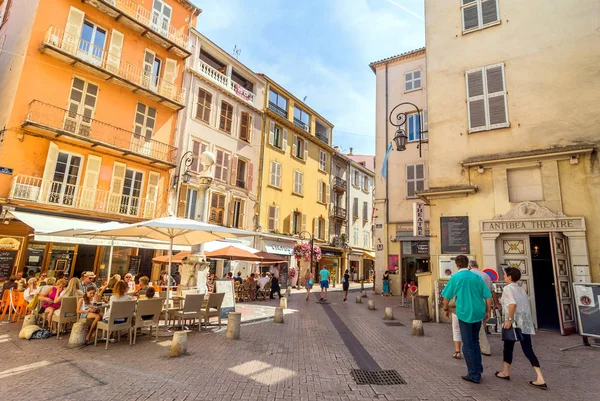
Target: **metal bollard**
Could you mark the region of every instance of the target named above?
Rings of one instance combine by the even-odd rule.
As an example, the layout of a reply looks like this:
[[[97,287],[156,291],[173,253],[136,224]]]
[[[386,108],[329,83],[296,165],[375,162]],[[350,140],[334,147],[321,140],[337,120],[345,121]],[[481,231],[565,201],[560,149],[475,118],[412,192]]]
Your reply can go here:
[[[226,332],[226,338],[234,340],[238,340],[240,338],[241,312],[228,312],[228,320]]]

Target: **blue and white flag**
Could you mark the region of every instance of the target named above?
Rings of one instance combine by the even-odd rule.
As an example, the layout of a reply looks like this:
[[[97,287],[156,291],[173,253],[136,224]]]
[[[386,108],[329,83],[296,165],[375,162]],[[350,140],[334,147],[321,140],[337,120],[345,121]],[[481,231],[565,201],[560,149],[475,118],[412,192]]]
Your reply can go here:
[[[389,155],[392,150],[393,147],[391,143],[390,144],[386,152],[382,166],[382,168],[381,173],[384,179],[387,179],[387,171],[388,159]]]

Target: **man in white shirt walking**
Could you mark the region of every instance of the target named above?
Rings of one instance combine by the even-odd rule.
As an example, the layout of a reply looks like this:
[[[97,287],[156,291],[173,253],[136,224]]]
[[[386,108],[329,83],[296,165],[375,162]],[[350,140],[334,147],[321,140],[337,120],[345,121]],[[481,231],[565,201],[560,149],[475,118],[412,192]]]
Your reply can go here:
[[[486,286],[490,291],[492,293],[493,305],[497,305],[497,294],[494,292],[492,282],[490,276],[486,273],[479,270],[478,264],[476,260],[470,260],[469,265],[470,271],[474,273],[479,275],[483,280]],[[480,346],[481,353],[487,356],[491,356],[490,346],[486,334],[484,324],[482,324],[479,334]]]

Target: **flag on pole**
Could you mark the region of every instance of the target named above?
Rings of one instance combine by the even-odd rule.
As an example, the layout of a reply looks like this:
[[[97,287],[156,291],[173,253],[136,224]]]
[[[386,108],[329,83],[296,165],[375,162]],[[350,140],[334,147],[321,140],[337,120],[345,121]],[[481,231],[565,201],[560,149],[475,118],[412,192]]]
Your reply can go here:
[[[387,171],[388,159],[389,155],[392,150],[393,147],[391,143],[390,144],[386,152],[382,166],[382,168],[381,173],[384,179],[387,179]]]

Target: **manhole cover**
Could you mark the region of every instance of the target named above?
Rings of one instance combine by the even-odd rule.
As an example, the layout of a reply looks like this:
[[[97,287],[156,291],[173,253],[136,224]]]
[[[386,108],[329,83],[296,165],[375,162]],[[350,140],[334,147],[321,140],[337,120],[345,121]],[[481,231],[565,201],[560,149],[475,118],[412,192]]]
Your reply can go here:
[[[384,322],[385,325],[390,326],[403,326],[405,325],[400,322]]]
[[[350,374],[358,385],[395,385],[406,384],[405,380],[399,375],[397,371],[393,370],[369,371],[357,369],[353,369]]]

